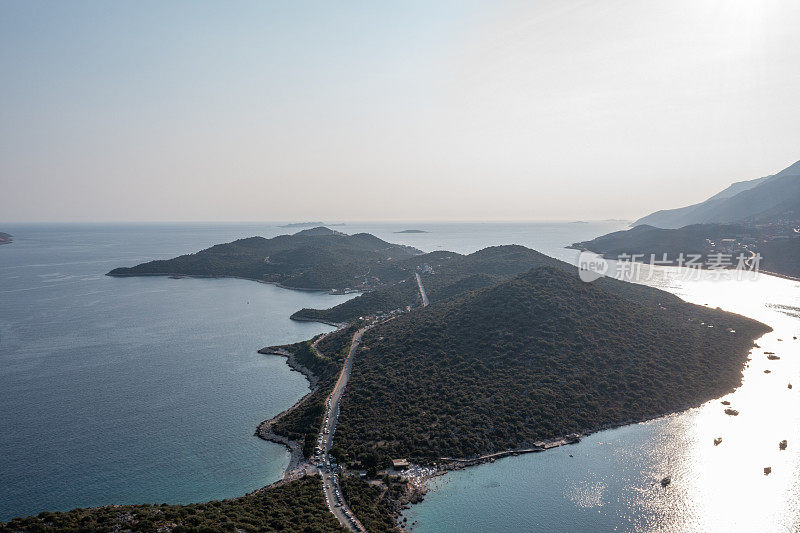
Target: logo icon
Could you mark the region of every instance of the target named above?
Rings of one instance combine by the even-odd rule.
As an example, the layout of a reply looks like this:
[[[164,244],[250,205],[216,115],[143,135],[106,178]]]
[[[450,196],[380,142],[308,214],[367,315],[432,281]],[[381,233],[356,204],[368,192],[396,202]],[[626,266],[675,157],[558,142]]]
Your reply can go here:
[[[605,276],[609,269],[609,263],[600,255],[593,252],[584,251],[579,254],[578,260],[579,276],[582,281],[587,282],[591,282],[603,276]]]

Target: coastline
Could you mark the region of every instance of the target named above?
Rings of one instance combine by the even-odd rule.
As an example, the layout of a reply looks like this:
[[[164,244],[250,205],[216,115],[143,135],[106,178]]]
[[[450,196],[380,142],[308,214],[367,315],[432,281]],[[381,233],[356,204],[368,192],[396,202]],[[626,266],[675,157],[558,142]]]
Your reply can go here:
[[[800,281],[800,277],[780,273],[759,268],[758,270],[752,271],[757,275],[762,274],[792,281]],[[582,252],[590,252],[598,255],[607,260],[617,261],[619,256],[595,252],[585,247],[570,246],[566,246],[565,249],[570,249]],[[683,266],[676,262],[668,264],[660,264],[656,266],[679,267]],[[698,265],[699,270],[708,271],[715,271],[715,269],[708,268],[703,264]],[[640,261],[630,261],[642,265],[651,265],[651,263]],[[737,269],[731,268],[724,269],[721,271],[734,271]],[[745,270],[745,272],[751,272],[746,270]]]
[[[742,385],[741,381],[736,387],[722,394],[699,403],[689,403],[660,413],[584,429],[579,432],[552,439],[536,441],[524,447],[493,452],[479,456],[462,458],[442,457],[430,468],[430,472],[420,476],[404,476],[402,472],[393,472],[406,480],[404,491],[396,501],[398,510],[393,517],[396,521],[411,505],[422,502],[429,489],[429,482],[433,479],[451,472],[494,462],[499,459],[533,453],[539,453],[566,445],[577,444],[585,437],[603,431],[649,422],[701,407],[737,390]],[[258,492],[304,476],[306,470],[299,468],[305,460],[302,451],[302,444],[275,433],[271,429],[276,422],[299,406],[307,395],[315,391],[318,378],[315,374],[298,362],[292,353],[279,347],[264,347],[257,352],[264,354],[271,354],[286,357],[287,363],[293,370],[303,373],[309,380],[310,391],[291,407],[272,418],[260,423],[255,433],[259,438],[286,446],[291,455],[290,462],[281,479],[256,491]],[[742,372],[758,344],[759,336],[742,363]]]
[[[579,432],[548,440],[536,441],[529,447],[510,449],[474,457],[460,458],[441,457],[429,474],[408,479],[405,494],[397,501],[401,506],[401,511],[395,516],[396,520],[402,515],[402,511],[410,508],[410,504],[414,504],[422,502],[430,487],[428,485],[431,480],[451,472],[494,462],[499,459],[533,453],[539,453],[566,445],[577,444],[585,437],[604,431],[651,422],[699,408],[708,403],[717,401],[721,398],[738,390],[742,385],[741,379],[737,386],[721,395],[706,400],[700,403],[689,403],[653,416],[646,416],[603,425],[592,428],[584,429]],[[742,379],[744,375],[745,364],[753,357],[753,352],[759,345],[758,341],[764,336],[774,331],[771,326],[769,331],[754,340],[754,344],[742,364]]]
[[[700,403],[691,403],[660,413],[603,425],[583,430],[581,432],[547,440],[536,441],[523,447],[485,454],[480,456],[462,458],[440,457],[433,468],[425,468],[425,475],[405,477],[402,472],[389,472],[401,476],[406,480],[404,490],[395,501],[399,508],[393,518],[400,518],[404,509],[409,509],[410,505],[422,502],[429,488],[429,481],[448,472],[494,462],[499,459],[531,453],[538,453],[569,444],[578,443],[582,438],[598,432],[652,421],[700,407],[709,402],[713,402],[741,387],[741,382],[734,388],[714,398],[708,399]],[[290,368],[303,374],[309,381],[309,391],[289,408],[269,419],[258,424],[254,435],[264,440],[283,445],[290,453],[290,460],[281,478],[272,483],[253,492],[257,493],[306,476],[305,460],[302,443],[288,438],[273,431],[275,424],[299,407],[308,396],[317,390],[319,377],[306,367],[297,361],[293,353],[279,346],[269,346],[257,350],[261,354],[277,355],[285,357]],[[132,277],[141,275],[156,276],[173,276],[203,278],[227,278],[240,279],[273,285],[284,289],[337,294],[333,289],[313,289],[289,287],[279,283],[237,276],[197,275],[188,275],[159,273],[114,275],[111,277]],[[291,320],[317,322],[341,328],[344,324],[308,317],[297,317],[291,316]],[[752,354],[752,347],[747,359],[742,362],[742,370]],[[774,274],[764,271],[760,272],[770,275]]]
[[[269,355],[278,355],[286,358],[288,366],[293,370],[302,373],[309,381],[309,391],[304,395],[292,406],[271,418],[263,421],[257,426],[254,435],[264,440],[285,446],[290,453],[290,460],[281,479],[266,487],[270,487],[278,483],[283,482],[300,477],[298,469],[301,464],[305,460],[302,443],[290,439],[272,431],[274,424],[293,411],[311,394],[317,390],[318,376],[297,361],[293,353],[276,346],[260,348],[257,353]]]
[[[316,292],[339,295],[346,294],[357,294],[364,291],[351,290],[347,292],[338,289],[330,288],[314,288],[294,287],[281,284],[282,283],[240,276],[224,275],[213,275],[170,273],[143,273],[121,274],[113,274],[107,271],[106,276],[118,278],[139,277],[147,276],[150,277],[166,277],[178,279],[183,278],[208,279],[240,279],[275,286],[279,288],[296,291],[311,292]]]
[[[294,316],[298,313],[293,313],[289,318],[292,320],[300,322],[315,322],[324,324],[339,328],[346,326],[346,323],[339,323],[319,318],[315,318],[302,316]]]
[[[397,501],[401,508],[394,518],[398,521],[404,511],[410,509],[412,505],[421,503],[430,489],[429,485],[432,480],[452,472],[474,467],[494,462],[501,459],[533,453],[540,453],[567,445],[578,444],[583,438],[599,432],[655,421],[672,416],[701,407],[707,403],[716,401],[720,398],[737,390],[733,390],[727,393],[699,404],[686,405],[663,413],[656,416],[624,421],[616,424],[609,424],[577,433],[579,439],[567,439],[568,436],[537,442],[541,447],[515,449],[502,451],[473,458],[441,458],[447,462],[438,463],[430,474],[408,479],[404,494]],[[398,525],[402,531],[406,531],[402,523]]]

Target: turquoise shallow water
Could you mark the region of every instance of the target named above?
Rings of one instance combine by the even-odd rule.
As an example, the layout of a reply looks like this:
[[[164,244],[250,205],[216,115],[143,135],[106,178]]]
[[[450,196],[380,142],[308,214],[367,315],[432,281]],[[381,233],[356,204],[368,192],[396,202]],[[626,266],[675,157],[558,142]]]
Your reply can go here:
[[[344,296],[288,291],[250,281],[227,279],[110,278],[103,274],[115,266],[195,250],[236,237],[274,231],[258,227],[60,226],[5,227],[16,236],[13,244],[0,247],[0,503],[0,521],[41,511],[115,503],[202,501],[239,495],[279,479],[289,459],[284,448],[252,436],[257,424],[294,404],[307,390],[307,379],[288,368],[283,358],[255,353],[263,345],[301,340],[331,328],[321,324],[291,322],[287,316],[301,307],[329,306],[345,300]]]

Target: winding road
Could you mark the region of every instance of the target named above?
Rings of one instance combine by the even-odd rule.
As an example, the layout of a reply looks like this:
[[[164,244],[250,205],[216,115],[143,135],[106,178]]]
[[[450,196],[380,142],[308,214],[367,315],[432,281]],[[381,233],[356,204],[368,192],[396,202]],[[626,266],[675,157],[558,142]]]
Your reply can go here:
[[[429,305],[429,300],[422,283],[421,277],[419,273],[415,273],[415,275],[419,290],[422,300],[424,307]]]
[[[362,336],[372,325],[359,329],[353,336],[350,349],[334,388],[326,401],[326,407],[324,421],[318,439],[321,450],[319,457],[318,468],[322,478],[324,492],[329,509],[343,526],[351,530],[366,533],[366,529],[355,516],[342,496],[337,469],[330,466],[330,450],[333,445],[333,439],[338,419],[341,398],[346,387],[351,373],[355,351],[358,347]]]

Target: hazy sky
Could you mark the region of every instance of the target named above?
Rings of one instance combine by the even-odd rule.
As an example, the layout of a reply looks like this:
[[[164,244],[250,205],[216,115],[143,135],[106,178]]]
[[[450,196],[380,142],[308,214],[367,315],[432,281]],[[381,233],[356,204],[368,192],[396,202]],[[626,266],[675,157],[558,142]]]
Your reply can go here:
[[[0,221],[355,220],[509,220],[636,218],[654,210],[698,202],[735,181],[770,174],[800,159],[800,3],[796,0],[720,0],[454,1],[342,2],[58,1],[4,0],[0,5]]]

